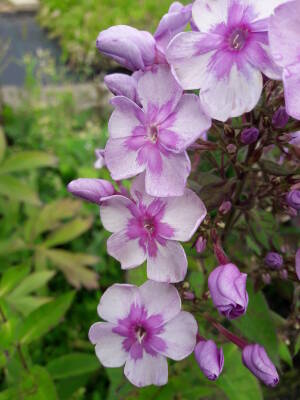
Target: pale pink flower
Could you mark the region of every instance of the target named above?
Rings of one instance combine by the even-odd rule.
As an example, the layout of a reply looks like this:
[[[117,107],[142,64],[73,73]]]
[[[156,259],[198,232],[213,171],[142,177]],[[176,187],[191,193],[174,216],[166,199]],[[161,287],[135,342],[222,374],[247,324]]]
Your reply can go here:
[[[147,274],[149,279],[164,282],[178,282],[184,279],[187,269],[187,260],[183,247],[176,241],[189,241],[206,215],[206,210],[202,201],[190,189],[185,189],[183,196],[164,198],[154,198],[145,193],[143,176],[139,176],[134,181],[131,188],[131,198],[119,195],[111,196],[101,200],[100,213],[103,227],[114,234],[108,239],[107,246],[108,253],[119,261],[123,269],[129,269],[137,267],[147,260]]]
[[[182,195],[191,169],[190,161],[187,154],[186,149],[207,131],[211,125],[211,121],[201,109],[199,98],[193,94],[183,94],[181,88],[170,71],[169,66],[154,66],[151,71],[145,72],[137,83],[137,92],[142,108],[127,98],[122,96],[114,97],[111,102],[115,109],[109,121],[109,131],[110,137],[105,148],[105,160],[114,180],[120,180],[132,177],[145,171],[146,190],[150,195],[162,197]]]
[[[126,284],[116,284],[106,290],[101,299],[98,308],[98,315],[107,322],[98,322],[91,326],[89,333],[89,339],[94,344],[97,357],[104,366],[113,368],[125,365],[124,372],[129,381],[136,386],[141,387],[153,384],[159,386],[166,384],[168,380],[168,365],[166,357],[178,361],[184,359],[192,353],[196,344],[197,324],[192,314],[181,310],[181,301],[177,289],[170,284],[148,281],[139,287]]]

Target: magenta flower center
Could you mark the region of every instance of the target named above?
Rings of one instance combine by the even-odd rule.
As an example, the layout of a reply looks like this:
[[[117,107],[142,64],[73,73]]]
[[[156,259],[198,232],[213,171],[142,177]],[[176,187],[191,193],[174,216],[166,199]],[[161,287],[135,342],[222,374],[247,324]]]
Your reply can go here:
[[[237,29],[233,31],[229,38],[229,45],[231,49],[237,51],[241,50],[245,46],[248,36],[248,31],[244,29]]]
[[[150,126],[148,129],[148,138],[149,138],[151,142],[156,143],[158,139],[158,128],[155,126]]]
[[[138,342],[139,343],[141,344],[143,340],[147,334],[147,333],[146,329],[142,326],[137,325],[135,328],[136,338]]]
[[[145,218],[143,225],[145,229],[149,234],[153,234],[155,230],[155,226],[154,222],[152,218]]]

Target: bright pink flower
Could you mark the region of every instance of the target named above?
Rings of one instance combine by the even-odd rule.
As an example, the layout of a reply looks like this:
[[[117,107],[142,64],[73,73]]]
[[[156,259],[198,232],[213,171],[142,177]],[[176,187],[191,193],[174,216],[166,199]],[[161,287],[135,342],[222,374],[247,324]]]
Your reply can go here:
[[[134,181],[131,188],[132,199],[119,195],[115,195],[102,200],[100,211],[103,227],[114,234],[108,239],[107,248],[109,254],[120,261],[122,269],[130,269],[140,265],[147,259],[147,274],[149,279],[162,282],[178,282],[184,279],[187,269],[187,261],[185,253],[182,247],[177,241],[188,241],[206,216],[206,209],[201,200],[190,189],[185,189],[183,196],[166,198],[154,198],[145,193],[143,176],[139,176]]]
[[[268,18],[279,1],[245,0],[196,0],[193,5],[192,12],[193,20],[200,31],[186,32],[180,33],[170,42],[166,54],[168,62],[172,65],[178,78],[184,89],[200,89],[200,99],[209,116],[225,122],[228,118],[239,116],[246,112],[250,111],[256,106],[262,91],[262,73],[273,79],[278,79],[282,71],[274,63],[269,55],[268,30]]]
[[[140,286],[114,284],[103,294],[98,307],[98,315],[107,322],[98,322],[91,326],[89,333],[89,339],[94,344],[97,357],[105,367],[120,367],[125,364],[124,372],[129,381],[136,386],[141,387],[153,384],[159,386],[166,384],[168,380],[168,366],[166,357],[177,361],[184,359],[193,352],[196,342],[197,324],[192,314],[181,310],[181,300],[176,288],[168,284],[149,281]]]
[[[295,1],[291,1],[278,7],[270,20],[270,29],[269,34],[271,53],[276,63],[283,68],[283,79],[286,110],[288,114],[295,118],[300,120],[300,98],[299,94],[300,90],[300,13],[300,2],[297,0]]]
[[[111,100],[115,109],[109,121],[109,129],[110,137],[105,148],[105,160],[114,180],[126,179],[145,171],[146,190],[150,195],[163,197],[172,196],[179,196],[183,194],[187,178],[191,169],[190,161],[186,152],[189,146],[209,129],[211,121],[201,109],[199,98],[193,94],[182,94],[182,90],[167,66],[157,66],[145,73],[139,80],[137,86],[137,92],[142,108],[127,98],[119,95]]]

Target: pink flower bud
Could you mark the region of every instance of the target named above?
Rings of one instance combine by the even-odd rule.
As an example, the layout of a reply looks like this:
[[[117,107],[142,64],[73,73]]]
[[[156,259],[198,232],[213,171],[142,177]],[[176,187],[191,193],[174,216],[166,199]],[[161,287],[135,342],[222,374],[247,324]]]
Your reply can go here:
[[[184,291],[183,293],[183,297],[185,300],[192,301],[196,298],[195,297],[194,293],[193,293],[189,291]]]
[[[198,364],[200,368],[203,373],[209,380],[214,381],[218,378],[221,373],[223,369],[224,363],[224,357],[222,348],[218,349],[215,343],[211,340],[200,340],[197,344],[194,351],[195,357]]]
[[[287,280],[288,278],[288,271],[285,269],[284,269],[280,271],[279,274],[282,280]]]
[[[75,196],[83,199],[93,203],[100,204],[101,198],[110,196],[114,194],[115,190],[112,184],[106,180],[98,179],[85,179],[81,178],[81,179],[74,180],[69,183],[66,189]]]
[[[262,279],[265,284],[268,285],[271,283],[271,277],[269,273],[266,273],[262,274]]]
[[[248,145],[256,142],[259,136],[259,131],[257,128],[253,127],[245,129],[244,129],[241,134],[240,139],[243,144]]]
[[[272,269],[279,269],[282,267],[283,263],[283,259],[281,255],[275,252],[269,252],[266,256],[264,261],[266,262],[264,263]]]
[[[224,215],[228,213],[231,210],[232,204],[230,201],[224,201],[219,208],[219,212]]]
[[[229,154],[235,154],[237,150],[237,148],[235,144],[229,144],[226,148]]]
[[[200,236],[197,240],[195,245],[196,251],[200,254],[205,251],[207,243],[207,241],[204,237]]]
[[[281,106],[276,111],[273,116],[272,121],[273,126],[277,128],[283,128],[287,125],[289,118],[289,116],[286,111],[285,107]]]
[[[300,210],[300,190],[292,190],[287,194],[286,199],[286,201],[289,206],[297,210]]]

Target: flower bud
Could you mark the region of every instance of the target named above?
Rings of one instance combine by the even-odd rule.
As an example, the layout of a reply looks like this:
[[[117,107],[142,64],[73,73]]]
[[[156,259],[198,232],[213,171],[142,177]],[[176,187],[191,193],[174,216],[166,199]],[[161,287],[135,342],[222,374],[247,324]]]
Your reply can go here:
[[[224,201],[219,208],[219,212],[224,215],[225,215],[231,210],[232,204],[230,201]]]
[[[99,169],[103,168],[105,165],[105,160],[104,156],[105,150],[103,149],[97,149],[95,150],[96,160],[94,164],[94,168]]]
[[[257,128],[253,127],[245,129],[244,129],[241,134],[240,139],[243,144],[248,145],[256,142],[259,136],[259,131]]]
[[[225,316],[229,319],[234,319],[239,317],[245,313],[248,305],[248,295],[246,289],[246,284],[247,274],[241,273],[237,267],[233,264],[229,263],[229,264],[219,266],[210,273],[208,280],[208,285],[213,302],[220,314]]]
[[[262,274],[262,279],[265,284],[268,285],[271,283],[271,275],[269,273],[266,273]]]
[[[286,201],[289,206],[297,210],[300,210],[300,190],[292,190],[287,194],[286,199]]]
[[[224,357],[222,348],[218,349],[215,343],[211,340],[202,340],[197,343],[194,351],[196,360],[200,368],[203,373],[209,380],[214,381],[218,378],[221,373],[223,369],[224,363]]]
[[[295,263],[296,273],[299,280],[300,280],[300,248],[299,248],[296,253],[295,259]]]
[[[279,381],[279,377],[277,371],[275,367],[269,358],[264,348],[258,344],[251,344],[246,346],[243,350],[242,355],[242,359],[244,364],[256,377],[262,381],[265,385],[273,387],[277,385]]]
[[[264,262],[265,260],[265,264],[272,269],[279,269],[282,267],[283,263],[283,259],[281,255],[275,252],[269,252],[266,256]]]
[[[277,128],[283,128],[287,125],[289,118],[289,116],[286,111],[285,107],[282,106],[278,108],[274,114],[272,120],[272,125]]]
[[[88,179],[83,178],[74,180],[69,183],[66,189],[75,196],[83,199],[93,203],[100,204],[101,198],[110,196],[114,194],[115,190],[112,184],[106,180],[98,179]]]
[[[282,280],[287,280],[288,278],[288,271],[285,269],[284,269],[280,271],[279,274]]]
[[[206,247],[207,241],[204,237],[200,236],[197,240],[195,245],[196,251],[200,254],[205,251]]]
[[[192,301],[195,299],[195,294],[192,292],[188,291],[184,291],[183,293],[183,297],[185,300]]]
[[[156,52],[155,51],[155,41],[152,35],[145,31],[141,31],[126,25],[117,25],[100,32],[96,44],[99,51],[103,54],[110,57],[126,68],[133,71],[141,69],[141,70],[145,70],[147,66],[150,66],[154,64]]]
[[[237,150],[237,148],[235,144],[229,144],[226,148],[229,154],[235,154]]]
[[[119,96],[124,96],[128,98],[134,102],[137,102],[137,94],[136,90],[137,86],[137,82],[135,78],[126,74],[120,73],[115,73],[104,76],[104,82],[107,87],[114,95]]]

